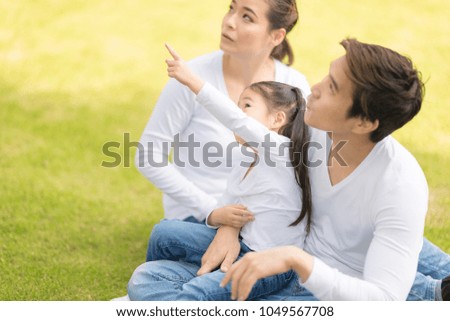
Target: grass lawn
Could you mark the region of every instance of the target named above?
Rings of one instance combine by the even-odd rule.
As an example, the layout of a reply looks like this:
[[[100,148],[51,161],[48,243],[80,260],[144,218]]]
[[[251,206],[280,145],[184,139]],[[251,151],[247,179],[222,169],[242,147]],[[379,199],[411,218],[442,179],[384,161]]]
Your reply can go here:
[[[124,1],[116,2],[96,0],[50,1],[0,0],[0,139],[0,300],[106,300],[124,294],[127,281],[133,270],[144,260],[147,240],[152,227],[162,217],[161,194],[133,166],[134,150],[118,149],[123,157],[122,166],[111,168],[101,167],[102,161],[111,160],[102,153],[102,146],[109,141],[123,142],[126,132],[134,142],[138,140],[160,91],[167,80],[164,61],[167,56],[163,44],[168,41],[187,59],[218,49],[221,19],[230,1],[218,0],[210,2],[180,0]],[[370,6],[364,1],[329,1],[301,0],[299,7],[301,12],[300,23],[289,38],[296,52],[295,67],[304,73],[312,85],[328,72],[329,61],[344,53],[338,42],[347,36],[388,46],[412,57],[428,84],[423,110],[418,117],[395,135],[417,158],[424,170],[430,187],[430,206],[425,233],[427,237],[449,253],[450,249],[450,90],[450,41],[450,21],[446,13],[450,11],[449,0],[428,0],[372,1]]]

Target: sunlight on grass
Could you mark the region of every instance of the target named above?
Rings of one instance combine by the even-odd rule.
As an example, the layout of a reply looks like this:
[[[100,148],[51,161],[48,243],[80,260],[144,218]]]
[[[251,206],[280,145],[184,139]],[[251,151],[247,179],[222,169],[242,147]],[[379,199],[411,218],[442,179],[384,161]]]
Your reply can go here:
[[[130,155],[131,167],[103,168],[100,164],[107,158],[102,153],[102,145],[109,141],[123,142],[123,133],[129,133],[132,141],[138,140],[160,91],[167,80],[164,61],[167,56],[163,44],[168,41],[187,59],[218,49],[221,18],[227,9],[228,1],[221,0],[208,3],[182,0],[122,1],[7,1],[0,1],[0,98],[1,138],[0,177],[0,274],[0,300],[105,300],[124,294],[127,281],[133,270],[144,260],[147,240],[152,227],[162,217],[161,194],[133,166],[134,149]],[[427,82],[427,92],[423,109],[418,117],[394,135],[417,157],[426,174],[430,188],[430,207],[425,234],[445,250],[450,252],[450,186],[449,182],[450,118],[450,78],[450,42],[449,2],[445,0],[417,1],[376,1],[369,6],[363,1],[324,1],[303,0],[299,6],[301,11],[300,24],[289,37],[296,54],[295,67],[306,75],[312,85],[327,73],[329,61],[344,53],[338,42],[347,36],[388,46],[412,57]]]

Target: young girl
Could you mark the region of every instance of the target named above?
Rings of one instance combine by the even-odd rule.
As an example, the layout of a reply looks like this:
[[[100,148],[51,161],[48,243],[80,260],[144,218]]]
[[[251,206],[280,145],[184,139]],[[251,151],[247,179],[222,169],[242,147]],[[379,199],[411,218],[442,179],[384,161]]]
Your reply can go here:
[[[246,160],[249,166],[244,166],[244,158],[239,158],[240,164],[235,163],[230,174],[225,194],[219,202],[223,206],[212,211],[207,218],[207,224],[214,227],[224,224],[241,227],[240,235],[242,238],[241,255],[251,251],[258,251],[282,245],[294,245],[302,247],[311,219],[311,199],[307,167],[307,154],[308,130],[303,121],[303,115],[305,103],[299,88],[276,82],[259,82],[251,85],[242,92],[239,99],[239,108],[227,97],[193,73],[172,48],[166,46],[175,60],[167,60],[169,75],[188,87],[196,96],[196,100],[224,125],[237,134],[238,141],[243,144],[241,149],[236,151],[247,156],[251,155],[251,161]],[[215,232],[201,225],[177,221],[163,221],[153,229],[150,244],[151,261],[143,264],[133,274],[128,286],[129,296],[133,300],[230,300],[230,289],[219,287],[223,273],[219,271],[196,277],[182,262],[193,264],[199,267],[201,257],[214,236]],[[258,281],[251,294],[250,300],[277,290],[285,286],[292,276],[292,271]],[[246,209],[236,208],[235,203],[245,204]],[[174,287],[173,280],[185,280],[178,284]],[[240,221],[238,213],[246,217]],[[165,281],[161,275],[169,276]]]

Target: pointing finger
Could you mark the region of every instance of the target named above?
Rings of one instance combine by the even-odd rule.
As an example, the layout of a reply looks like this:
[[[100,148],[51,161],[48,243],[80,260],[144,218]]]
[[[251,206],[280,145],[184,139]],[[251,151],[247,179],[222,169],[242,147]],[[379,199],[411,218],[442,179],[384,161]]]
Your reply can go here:
[[[175,50],[169,45],[166,43],[165,42],[165,46],[173,58],[178,61],[178,60],[182,60],[181,56],[179,56]]]

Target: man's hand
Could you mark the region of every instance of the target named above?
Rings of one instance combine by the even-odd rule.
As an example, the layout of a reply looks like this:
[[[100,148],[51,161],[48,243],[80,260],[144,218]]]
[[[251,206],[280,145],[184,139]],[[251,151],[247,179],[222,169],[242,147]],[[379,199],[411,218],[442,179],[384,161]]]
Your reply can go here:
[[[165,61],[168,67],[167,69],[169,77],[174,78],[184,85],[188,87],[196,94],[198,94],[205,82],[192,72],[180,55],[170,46],[167,44],[165,44],[166,47],[173,59],[166,59]]]
[[[240,250],[239,233],[240,229],[227,226],[221,226],[218,230],[216,235],[202,258],[202,267],[198,270],[197,275],[202,275],[210,272],[220,265],[223,272],[226,272],[237,258],[239,254]]]
[[[286,272],[292,269],[305,281],[311,272],[314,258],[299,248],[294,246],[283,246],[259,252],[250,252],[245,255],[230,268],[219,286],[224,287],[231,281],[231,288],[232,290],[231,299],[245,300],[248,296],[257,280],[270,276]]]
[[[212,226],[217,226],[224,225],[231,226],[236,228],[240,228],[249,222],[255,219],[253,215],[244,205],[238,204],[229,205],[216,209],[209,215],[208,220],[208,224]]]

